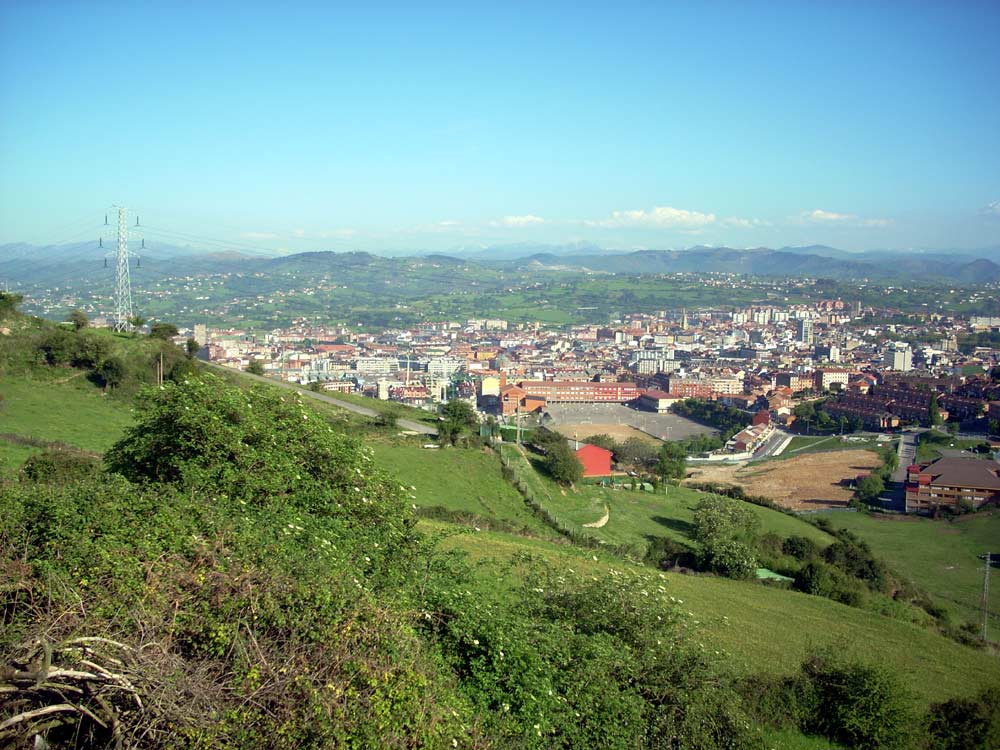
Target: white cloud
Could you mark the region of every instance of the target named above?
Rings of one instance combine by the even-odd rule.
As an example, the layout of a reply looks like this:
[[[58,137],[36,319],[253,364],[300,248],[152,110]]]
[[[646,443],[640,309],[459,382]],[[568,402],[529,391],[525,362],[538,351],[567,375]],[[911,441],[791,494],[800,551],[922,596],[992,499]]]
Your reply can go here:
[[[858,227],[881,228],[889,227],[893,223],[891,219],[877,218],[864,219],[855,214],[834,212],[821,209],[803,212],[799,217],[810,223]]]
[[[291,233],[295,238],[302,239],[311,239],[316,240],[346,238],[352,237],[358,234],[357,230],[350,228],[340,228],[331,230],[311,231],[301,229],[294,229]]]
[[[688,210],[665,206],[657,206],[648,211],[641,209],[636,210],[614,211],[609,219],[584,222],[590,226],[613,227],[647,227],[670,228],[687,228],[707,226],[716,222],[715,214]]]
[[[759,227],[770,226],[770,222],[760,219],[752,218],[728,217],[722,220],[722,223],[727,226],[742,228],[755,228]]]
[[[1000,200],[996,200],[991,202],[981,209],[981,213],[989,217],[1000,218]]]
[[[534,215],[529,214],[527,215],[512,215],[504,216],[498,224],[509,227],[523,227],[542,224],[546,222],[544,218]]]
[[[252,232],[244,232],[240,234],[240,237],[244,239],[257,240],[268,240],[277,239],[278,235],[268,232]]]
[[[820,209],[817,209],[803,214],[807,219],[817,222],[845,222],[857,219],[857,216],[853,214],[846,214],[827,211]]]

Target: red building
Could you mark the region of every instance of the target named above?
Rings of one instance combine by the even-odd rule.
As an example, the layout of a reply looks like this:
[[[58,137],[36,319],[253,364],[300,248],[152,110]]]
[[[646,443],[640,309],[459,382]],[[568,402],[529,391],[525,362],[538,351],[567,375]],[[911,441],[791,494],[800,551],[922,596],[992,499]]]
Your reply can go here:
[[[595,445],[587,444],[577,450],[576,455],[583,466],[583,477],[602,477],[611,475],[611,468],[612,452],[608,450]]]
[[[520,381],[518,385],[526,395],[542,398],[549,403],[624,403],[638,398],[640,392],[634,382],[553,381]]]

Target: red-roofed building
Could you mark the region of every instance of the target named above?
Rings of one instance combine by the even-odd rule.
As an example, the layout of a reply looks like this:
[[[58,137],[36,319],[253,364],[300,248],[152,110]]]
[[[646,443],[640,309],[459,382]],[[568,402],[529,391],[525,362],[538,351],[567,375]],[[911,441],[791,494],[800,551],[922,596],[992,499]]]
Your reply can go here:
[[[612,452],[596,445],[587,444],[583,446],[576,451],[576,455],[583,466],[583,477],[602,477],[611,475],[611,468]]]

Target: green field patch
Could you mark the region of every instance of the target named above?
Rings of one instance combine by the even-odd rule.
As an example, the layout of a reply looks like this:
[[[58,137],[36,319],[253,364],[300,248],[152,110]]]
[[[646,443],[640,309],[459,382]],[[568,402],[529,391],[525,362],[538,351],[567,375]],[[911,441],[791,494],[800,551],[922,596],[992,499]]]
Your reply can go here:
[[[792,674],[807,653],[826,646],[846,655],[884,664],[898,674],[921,705],[970,694],[1000,678],[1000,658],[959,644],[925,628],[836,603],[830,600],[755,583],[740,582],[712,576],[661,573],[664,585],[683,610],[691,614],[696,640],[724,659],[736,673]],[[486,531],[452,536],[443,544],[465,551],[477,567],[483,586],[506,585],[503,578],[510,575],[509,560],[527,552],[555,570],[591,577],[613,576],[614,572],[635,566],[604,552]],[[421,521],[421,528],[428,531],[449,528],[448,524]],[[789,747],[815,747],[807,744]]]
[[[5,375],[0,385],[0,392],[4,397],[4,407],[0,414],[0,433],[10,433],[49,442],[60,442],[90,451],[102,453],[121,437],[124,431],[133,421],[133,413],[129,405],[106,394],[83,377],[74,377],[74,370],[44,370],[42,375]]]
[[[824,513],[834,525],[850,530],[869,543],[876,554],[887,562],[893,569],[932,596],[935,603],[951,612],[960,621],[982,623],[983,562],[976,556],[988,551],[1000,553],[1000,513],[968,515],[951,522],[912,516],[883,516],[858,513]],[[1000,585],[990,586],[991,635],[994,640],[1000,637]]]
[[[442,508],[504,522],[545,538],[555,538],[555,533],[535,516],[525,504],[520,494],[502,477],[499,457],[491,451],[458,448],[426,449],[417,446],[380,443],[371,443],[377,463],[399,481],[413,497],[412,504],[424,508]]]
[[[640,556],[644,555],[651,537],[668,537],[690,546],[694,544],[691,537],[692,524],[696,507],[704,495],[700,491],[684,487],[667,486],[654,493],[605,487],[581,483],[572,488],[563,488],[546,477],[536,458],[505,447],[505,454],[536,498],[550,514],[564,524],[600,542],[631,547]],[[773,533],[782,537],[796,535],[808,537],[824,547],[832,541],[829,535],[814,526],[791,515],[757,505],[746,504],[761,519],[761,533]],[[605,506],[610,510],[608,522],[600,528],[588,528],[583,525],[595,522],[603,516]]]

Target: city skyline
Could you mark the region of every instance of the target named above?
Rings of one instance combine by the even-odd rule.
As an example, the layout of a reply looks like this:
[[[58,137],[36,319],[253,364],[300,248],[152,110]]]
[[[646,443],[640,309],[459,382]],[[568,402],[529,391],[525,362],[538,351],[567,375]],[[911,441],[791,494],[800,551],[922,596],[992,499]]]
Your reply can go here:
[[[391,6],[369,11],[307,3],[279,13],[260,3],[175,8],[155,5],[10,2],[0,12],[0,242],[58,242],[56,229],[120,200],[173,229],[284,252],[324,249],[398,252],[529,243],[589,243],[615,249],[727,245],[743,247],[825,244],[849,250],[919,247],[974,248],[1000,244],[1000,100],[992,93],[1000,73],[1000,8],[995,3],[851,5],[719,3],[706,7],[568,5],[473,10],[459,5]]]

